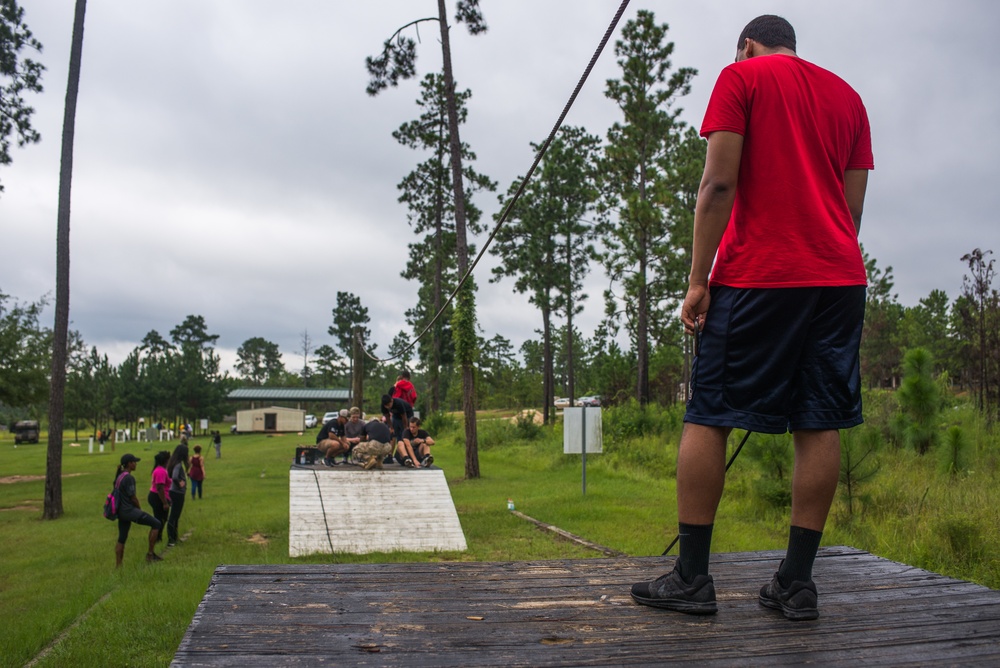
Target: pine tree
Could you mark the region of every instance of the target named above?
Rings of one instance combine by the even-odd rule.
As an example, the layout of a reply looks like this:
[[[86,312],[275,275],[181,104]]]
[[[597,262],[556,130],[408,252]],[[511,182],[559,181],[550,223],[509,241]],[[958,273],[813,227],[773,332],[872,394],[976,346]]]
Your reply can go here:
[[[421,97],[416,103],[422,110],[419,119],[404,123],[393,135],[399,143],[413,149],[430,153],[430,157],[408,174],[397,186],[400,191],[399,201],[408,207],[408,220],[415,233],[424,235],[421,240],[410,244],[406,267],[401,274],[405,278],[419,281],[418,298],[405,315],[415,335],[423,331],[439,312],[443,315],[433,323],[428,336],[421,339],[418,349],[426,373],[430,412],[440,410],[442,366],[453,361],[450,328],[451,307],[444,302],[457,283],[456,231],[455,211],[451,194],[453,187],[448,159],[450,142],[446,92],[443,76],[431,73],[425,76],[421,84]],[[464,142],[461,149],[465,179],[467,225],[474,232],[482,232],[481,211],[471,202],[471,195],[480,190],[495,190],[495,183],[470,167],[477,157]],[[465,122],[470,91],[466,90],[455,95],[460,125]]]
[[[552,141],[534,177],[525,187],[518,201],[509,212],[507,222],[498,230],[491,250],[501,261],[493,270],[494,283],[504,277],[515,277],[514,291],[529,294],[529,301],[540,310],[542,319],[543,385],[543,412],[545,424],[550,421],[554,392],[553,316],[561,312],[567,321],[565,349],[569,351],[566,390],[570,399],[574,398],[572,349],[572,318],[582,310],[582,283],[596,254],[593,244],[595,233],[592,221],[588,219],[597,198],[594,168],[599,139],[579,127],[562,127]],[[508,189],[507,198],[511,197],[519,188],[522,177]],[[537,152],[540,145],[532,144],[533,150]]]
[[[413,39],[402,35],[402,30],[425,21],[437,21],[439,25],[449,131],[449,148],[455,218],[455,245],[458,273],[465,276],[469,266],[469,248],[467,238],[467,219],[458,110],[453,73],[448,19],[445,0],[438,0],[438,17],[415,20],[403,26],[384,42],[381,56],[366,58],[366,66],[371,77],[367,92],[372,95],[415,75],[416,45]],[[469,313],[455,314],[452,318],[452,327],[458,324],[469,329],[454,333],[456,345],[456,360],[462,369],[463,403],[466,444],[465,474],[467,478],[479,478],[474,376],[475,340],[475,311]],[[465,24],[472,35],[486,32],[487,27],[476,0],[459,0],[456,5],[456,21]],[[474,308],[475,301],[470,280],[459,294],[455,308]]]
[[[40,142],[40,135],[31,125],[34,109],[27,104],[23,96],[25,92],[42,93],[41,77],[45,67],[29,58],[21,58],[21,52],[26,48],[41,52],[42,44],[34,38],[24,19],[24,10],[18,4],[17,0],[0,0],[0,165],[8,165],[12,163],[10,136],[15,133],[18,146]],[[0,194],[5,190],[0,182]]]
[[[63,514],[61,490],[62,448],[65,393],[67,370],[70,284],[70,213],[73,155],[77,99],[79,90],[86,0],[76,0],[67,88],[64,109],[63,131],[60,164],[56,241],[56,293],[53,338],[52,370],[50,377],[49,428],[43,518],[56,519]]]
[[[672,161],[671,150],[681,139],[686,125],[678,119],[681,109],[673,107],[676,100],[690,91],[690,79],[697,73],[693,68],[681,68],[671,73],[674,44],[665,40],[669,26],[656,24],[653,12],[640,10],[635,19],[627,23],[615,48],[623,78],[608,80],[605,95],[617,103],[625,119],[608,130],[605,154],[598,171],[602,175],[605,244],[604,265],[614,284],[620,286],[621,294],[606,292],[606,311],[613,320],[624,317],[637,354],[636,399],[643,404],[649,401],[650,332],[656,321],[664,321],[677,287],[670,285],[664,259],[684,251],[674,246],[670,208],[674,201],[675,188],[669,168]]]

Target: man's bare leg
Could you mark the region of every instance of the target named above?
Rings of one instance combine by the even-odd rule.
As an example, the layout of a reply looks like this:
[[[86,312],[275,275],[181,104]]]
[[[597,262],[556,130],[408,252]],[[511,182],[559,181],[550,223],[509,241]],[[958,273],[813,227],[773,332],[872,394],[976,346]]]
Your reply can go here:
[[[712,525],[724,487],[726,443],[731,429],[686,423],[682,431],[677,466],[677,489],[678,521],[685,524]]]
[[[792,502],[791,525],[801,527],[822,533],[838,485],[840,466],[840,436],[838,430],[801,430],[794,432],[795,456],[792,490]]]
[[[783,587],[788,587],[795,581],[806,583],[812,580],[812,569],[830,508],[838,485],[840,466],[840,438],[838,430],[800,430],[794,432],[795,458],[792,488],[792,508],[788,544],[785,558],[779,568],[778,574]]]
[[[708,574],[714,520],[724,487],[726,444],[730,429],[686,423],[682,432],[677,469],[678,528],[679,538],[679,556],[677,565],[684,579],[689,582],[696,576]]]

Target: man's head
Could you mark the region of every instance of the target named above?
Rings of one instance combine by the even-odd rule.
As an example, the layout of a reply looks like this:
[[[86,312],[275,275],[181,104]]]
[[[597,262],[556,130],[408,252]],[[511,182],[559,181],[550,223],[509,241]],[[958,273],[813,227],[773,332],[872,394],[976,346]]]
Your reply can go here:
[[[392,397],[387,394],[383,394],[381,401],[381,406],[384,408],[390,408],[392,404]]]
[[[781,17],[774,15],[762,15],[749,22],[740,35],[737,46],[737,61],[758,55],[761,49],[769,51],[781,49],[787,49],[794,53],[796,49],[796,39],[794,29],[788,21]]]
[[[398,379],[401,379],[409,381],[410,379],[410,373],[409,371],[404,369],[399,374]]]
[[[411,417],[409,423],[411,430],[419,429],[421,422],[420,418],[416,417]]]
[[[350,419],[353,423],[359,421],[361,417],[361,413],[360,408],[356,407],[352,407],[350,410]]]
[[[342,423],[346,423],[349,418],[349,411],[346,409],[340,409],[338,416],[338,420]]]

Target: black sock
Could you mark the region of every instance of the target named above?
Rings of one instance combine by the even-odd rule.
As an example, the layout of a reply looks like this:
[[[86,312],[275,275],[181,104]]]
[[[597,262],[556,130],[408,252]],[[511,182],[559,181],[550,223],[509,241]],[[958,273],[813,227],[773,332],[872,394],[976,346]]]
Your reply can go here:
[[[679,523],[679,560],[681,573],[684,579],[689,582],[697,575],[708,575],[712,533],[714,525],[698,525]]]
[[[808,582],[812,577],[812,568],[823,533],[791,525],[786,556],[779,569],[778,574],[782,585],[787,587],[794,581]]]

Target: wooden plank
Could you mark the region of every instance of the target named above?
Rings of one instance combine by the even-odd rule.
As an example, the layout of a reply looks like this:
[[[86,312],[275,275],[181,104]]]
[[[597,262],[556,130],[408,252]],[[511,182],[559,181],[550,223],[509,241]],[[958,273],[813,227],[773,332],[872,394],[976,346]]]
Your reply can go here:
[[[1000,660],[1000,592],[885,560],[850,547],[823,548],[814,571],[820,590],[820,620],[795,624],[758,605],[756,590],[769,579],[782,555],[778,552],[713,554],[712,567],[719,598],[719,615],[694,617],[633,605],[627,591],[632,582],[649,579],[669,568],[670,562],[659,557],[521,562],[220,566],[175,657],[174,666],[396,665],[472,666],[665,665],[692,663],[703,665],[925,665],[933,661],[948,665],[996,665]]]
[[[364,553],[402,551],[465,551],[467,544],[443,471],[437,468],[413,470],[392,465],[383,470],[366,471],[355,466],[325,467],[306,467],[293,465],[290,472],[289,493],[289,552],[292,557],[315,553]]]

